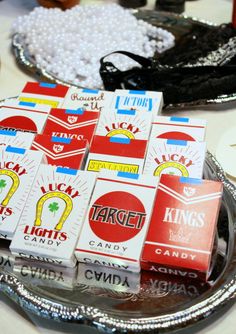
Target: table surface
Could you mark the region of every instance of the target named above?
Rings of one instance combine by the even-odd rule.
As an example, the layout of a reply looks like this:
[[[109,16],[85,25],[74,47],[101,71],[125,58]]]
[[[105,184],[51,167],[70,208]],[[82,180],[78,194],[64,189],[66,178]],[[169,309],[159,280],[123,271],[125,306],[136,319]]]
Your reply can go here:
[[[2,0],[0,3],[0,57],[1,61],[0,76],[0,99],[18,95],[27,80],[35,81],[35,78],[30,77],[19,69],[16,64],[10,48],[11,42],[10,32],[12,23],[17,16],[23,15],[29,13],[38,3],[34,0]],[[0,294],[0,315],[1,333],[10,334],[15,334],[16,330],[20,333],[28,334],[45,333],[98,333],[93,329],[66,324],[58,324],[52,321],[48,321],[26,313],[18,306],[2,294]],[[208,149],[215,155],[220,144],[225,141],[227,146],[227,132],[236,133],[236,102],[231,104],[182,110],[175,110],[173,115],[180,116],[187,116],[206,119],[208,123],[206,139]],[[213,22],[218,24],[231,21],[232,4],[232,0],[199,0],[195,1],[187,1],[185,14]],[[235,333],[236,321],[236,303],[222,315],[215,318],[213,323],[202,329],[196,329],[196,333],[201,334],[205,333],[212,334],[231,334]],[[114,0],[82,0],[81,5],[89,3],[102,3],[117,2]],[[145,8],[153,9],[155,1],[151,0]],[[236,150],[232,150],[231,158],[236,161]],[[232,138],[231,145],[236,143],[236,138]],[[236,178],[236,164],[233,174]],[[223,164],[230,164],[230,159]],[[230,178],[235,182],[236,179]]]

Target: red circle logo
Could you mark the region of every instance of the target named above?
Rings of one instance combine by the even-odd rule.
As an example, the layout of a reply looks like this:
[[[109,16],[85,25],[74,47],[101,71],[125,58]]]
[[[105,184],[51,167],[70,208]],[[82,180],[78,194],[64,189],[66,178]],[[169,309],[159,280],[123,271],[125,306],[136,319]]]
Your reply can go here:
[[[96,200],[96,202],[92,206],[89,213],[89,219],[90,227],[97,237],[109,242],[123,242],[133,238],[135,236],[140,232],[145,222],[146,214],[145,209],[141,201],[135,196],[127,192],[120,191],[116,191],[105,194]]]

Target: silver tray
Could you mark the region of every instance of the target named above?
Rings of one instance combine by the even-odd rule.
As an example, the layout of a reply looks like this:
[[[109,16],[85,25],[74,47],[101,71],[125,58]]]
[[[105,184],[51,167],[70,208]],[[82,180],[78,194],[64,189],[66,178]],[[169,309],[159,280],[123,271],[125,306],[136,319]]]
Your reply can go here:
[[[133,10],[133,14],[138,18],[148,22],[156,26],[166,29],[174,34],[176,39],[176,43],[180,43],[183,38],[188,34],[192,32],[200,25],[206,29],[206,31],[211,28],[214,24],[198,19],[171,13],[148,10]],[[16,61],[21,68],[26,71],[38,80],[43,81],[55,82],[69,86],[77,86],[72,83],[61,80],[54,75],[38,65],[35,60],[30,54],[23,35],[19,34],[15,34],[12,38],[12,47],[16,60]],[[168,105],[167,107],[174,109],[177,108],[190,107],[202,105],[219,104],[235,101],[236,99],[236,91],[235,93],[226,95],[221,95],[216,98],[212,99],[193,100],[191,102]],[[236,54],[236,41],[232,40],[227,47],[223,47],[218,51],[222,54],[223,52],[226,60]],[[219,53],[212,52],[203,63],[206,65],[215,65],[215,58]],[[154,58],[158,57],[157,53]]]
[[[231,306],[236,297],[236,188],[225,176],[222,169],[214,157],[208,151],[204,171],[204,177],[209,179],[220,180],[224,183],[223,199],[218,222],[218,241],[215,248],[213,269],[208,283],[199,283],[192,279],[147,272],[142,272],[142,280],[140,286],[136,292],[119,291],[111,288],[108,282],[98,286],[94,284],[89,285],[77,279],[74,286],[69,289],[59,285],[51,279],[50,284],[46,284],[39,280],[32,280],[26,275],[22,275],[21,271],[12,271],[11,266],[0,266],[0,289],[25,310],[44,318],[51,319],[61,322],[81,324],[95,328],[107,333],[169,333],[181,329],[188,329],[198,324],[204,325],[206,319],[214,319],[214,315],[224,310],[226,306]],[[32,263],[37,266],[36,262]]]

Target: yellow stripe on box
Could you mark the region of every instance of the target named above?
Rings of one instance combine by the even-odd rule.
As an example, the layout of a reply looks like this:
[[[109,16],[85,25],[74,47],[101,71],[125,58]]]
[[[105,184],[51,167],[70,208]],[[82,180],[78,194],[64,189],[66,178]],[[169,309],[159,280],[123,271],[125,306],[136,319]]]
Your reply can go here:
[[[101,170],[102,169],[106,169],[119,171],[124,172],[137,174],[139,170],[139,165],[130,164],[126,164],[122,163],[105,161],[97,160],[89,160],[89,161],[87,169],[88,171],[92,171],[97,172]]]
[[[20,97],[19,100],[23,102],[28,102],[38,104],[43,104],[51,106],[53,108],[57,108],[59,104],[59,102],[51,100],[41,99],[37,98],[25,97]]]

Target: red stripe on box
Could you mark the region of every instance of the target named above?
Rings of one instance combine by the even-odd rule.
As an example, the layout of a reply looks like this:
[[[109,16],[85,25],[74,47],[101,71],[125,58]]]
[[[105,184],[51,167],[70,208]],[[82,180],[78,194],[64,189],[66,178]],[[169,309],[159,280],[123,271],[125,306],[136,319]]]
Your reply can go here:
[[[65,97],[66,94],[69,88],[63,85],[57,84],[55,88],[51,88],[43,87],[40,86],[40,83],[34,82],[28,82],[25,86],[22,91],[24,93],[41,95],[57,97],[61,97],[61,98]]]
[[[138,262],[138,260],[136,260],[129,258],[118,256],[108,254],[99,252],[92,251],[80,249],[76,249],[74,250],[79,251],[81,252],[95,254],[104,256],[109,257],[121,259],[126,260],[133,262]]]
[[[126,184],[131,185],[132,185],[140,187],[150,188],[152,189],[156,189],[156,187],[154,186],[150,186],[141,184],[128,182],[115,180],[111,179],[108,179],[99,177],[97,180],[109,181],[110,182],[115,183],[113,182],[118,183]]]
[[[190,125],[184,124],[178,124],[166,123],[156,122],[151,123],[154,125],[166,125],[171,126],[184,127],[199,128],[205,128],[205,126]]]

